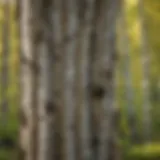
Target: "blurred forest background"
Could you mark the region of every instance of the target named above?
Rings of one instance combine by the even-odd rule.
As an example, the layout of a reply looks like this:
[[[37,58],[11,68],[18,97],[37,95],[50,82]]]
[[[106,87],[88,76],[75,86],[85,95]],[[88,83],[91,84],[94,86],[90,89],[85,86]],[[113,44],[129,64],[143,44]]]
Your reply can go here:
[[[116,68],[116,85],[115,89],[116,95],[116,104],[120,109],[120,122],[117,128],[118,135],[116,141],[118,144],[122,160],[160,160],[160,80],[160,41],[159,37],[160,31],[160,0],[124,0],[121,11],[119,13],[116,27],[117,37],[117,54],[118,52]],[[17,145],[19,134],[19,115],[20,98],[21,94],[20,89],[20,63],[19,40],[19,30],[18,32],[19,24],[17,18],[17,8],[16,4],[17,3],[6,1],[0,3],[0,111],[0,160],[12,160],[17,158]]]

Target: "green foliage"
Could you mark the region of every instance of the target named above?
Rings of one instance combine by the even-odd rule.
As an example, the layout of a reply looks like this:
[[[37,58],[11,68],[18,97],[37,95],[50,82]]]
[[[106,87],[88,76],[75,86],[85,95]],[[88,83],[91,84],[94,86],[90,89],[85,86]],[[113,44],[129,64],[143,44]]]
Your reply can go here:
[[[8,61],[9,71],[9,83],[7,91],[7,95],[9,106],[9,111],[7,115],[7,122],[5,126],[4,127],[2,123],[0,123],[0,141],[6,138],[9,138],[15,145],[16,147],[18,135],[18,124],[19,126],[18,117],[18,97],[17,99],[18,93],[18,77],[19,79],[18,72],[19,59],[18,46],[17,26],[17,23],[15,19],[15,6],[11,6],[10,11],[11,13],[9,21],[10,27],[9,25],[10,30],[9,43],[9,57]],[[6,148],[6,146],[0,146],[0,160],[6,160],[15,159],[15,148]],[[3,8],[4,10],[4,6],[1,3],[0,6],[0,53],[0,68],[1,70],[2,58],[1,58],[3,46],[2,36],[3,30],[4,18],[8,18],[4,15]],[[0,99],[0,104],[2,101],[2,99]],[[0,93],[1,96],[3,94],[1,93]],[[1,112],[0,116],[2,114]]]
[[[126,157],[127,160],[159,160],[160,158],[160,144],[149,144],[147,145],[135,146],[131,148]]]

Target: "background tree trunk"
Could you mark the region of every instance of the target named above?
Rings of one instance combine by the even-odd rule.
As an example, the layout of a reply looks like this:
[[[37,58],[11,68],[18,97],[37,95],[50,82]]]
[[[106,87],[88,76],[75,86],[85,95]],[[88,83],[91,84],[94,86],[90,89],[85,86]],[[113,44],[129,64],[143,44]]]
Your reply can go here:
[[[143,91],[143,103],[144,101],[143,110],[144,115],[143,118],[143,124],[144,128],[143,130],[144,136],[144,140],[145,142],[149,142],[151,139],[151,109],[150,94],[149,87],[150,69],[150,59],[151,57],[149,55],[149,48],[147,40],[145,21],[144,6],[143,0],[139,0],[138,8],[139,8],[140,27],[141,31],[140,37],[141,41],[141,57],[142,61],[143,75],[142,85]]]
[[[125,91],[126,103],[125,103],[127,111],[127,117],[129,128],[131,133],[130,134],[131,141],[134,142],[136,141],[136,118],[134,107],[134,93],[132,83],[131,65],[130,53],[131,54],[129,47],[130,49],[130,42],[128,32],[128,28],[126,18],[125,8],[125,4],[123,4],[123,6],[121,10],[120,21],[119,20],[120,28],[120,38],[121,36],[120,42],[121,50],[123,58],[123,70],[124,68],[123,74],[125,78]]]

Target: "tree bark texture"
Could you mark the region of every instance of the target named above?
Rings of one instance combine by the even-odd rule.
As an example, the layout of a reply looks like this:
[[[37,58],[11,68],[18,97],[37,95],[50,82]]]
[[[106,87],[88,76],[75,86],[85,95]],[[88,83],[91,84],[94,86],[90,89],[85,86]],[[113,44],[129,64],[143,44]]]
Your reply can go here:
[[[20,8],[21,54],[22,58],[21,62],[21,78],[22,82],[21,86],[22,90],[21,113],[22,116],[20,133],[21,137],[21,147],[23,151],[23,160],[85,160],[89,159],[104,160],[109,159],[109,140],[114,129],[113,124],[113,117],[115,109],[114,102],[114,73],[116,54],[116,34],[115,30],[117,13],[118,13],[120,2],[119,0],[45,0],[38,1],[28,0],[24,0],[19,2],[21,4]]]

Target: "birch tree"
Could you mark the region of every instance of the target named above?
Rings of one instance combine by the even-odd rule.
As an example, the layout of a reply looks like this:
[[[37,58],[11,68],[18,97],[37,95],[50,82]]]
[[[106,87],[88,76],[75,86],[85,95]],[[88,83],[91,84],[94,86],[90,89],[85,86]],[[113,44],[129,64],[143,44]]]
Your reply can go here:
[[[19,16],[20,24],[21,56],[21,90],[21,106],[20,111],[21,109],[20,116],[21,116],[20,123],[21,121],[20,130],[20,149],[21,147],[20,159],[29,160],[37,160],[38,132],[38,123],[37,125],[38,119],[37,94],[37,90],[38,86],[37,84],[38,72],[39,70],[37,61],[38,57],[38,53],[37,44],[38,44],[41,33],[40,26],[38,23],[37,10],[38,6],[35,0],[34,4],[32,0],[22,0],[24,1],[19,1],[19,6],[20,12]]]
[[[23,153],[22,158],[27,160],[38,160],[53,159],[53,149],[54,145],[53,141],[54,129],[54,112],[52,84],[53,78],[53,63],[52,40],[52,26],[51,22],[52,18],[52,1],[44,2],[46,1],[35,1],[34,3],[31,1],[19,1],[20,17],[21,53],[21,86],[22,90],[21,105],[21,113],[22,121],[20,133],[22,153]]]
[[[75,73],[75,57],[77,34],[77,28],[78,30],[77,21],[77,1],[71,0],[66,1],[54,1],[53,10],[53,36],[54,60],[55,58],[54,65],[54,79],[54,84],[53,82],[54,87],[53,91],[54,97],[54,102],[57,113],[55,119],[56,123],[55,144],[55,155],[56,159],[73,160],[75,159],[75,131],[74,113],[75,113],[74,89]]]
[[[131,133],[131,137],[130,137],[132,142],[134,142],[136,139],[136,128],[135,124],[136,122],[135,117],[134,100],[134,96],[132,82],[132,78],[130,66],[131,64],[131,59],[130,55],[131,53],[129,47],[130,47],[129,42],[130,42],[128,32],[126,17],[125,9],[125,5],[124,2],[121,11],[119,25],[120,23],[120,42],[121,50],[123,57],[123,62],[124,60],[123,67],[123,73],[125,81],[125,94],[126,100],[127,118],[128,122],[130,131]]]
[[[38,48],[37,52],[39,53],[38,56],[39,73],[38,94],[38,104],[37,102],[38,108],[37,107],[38,117],[38,133],[39,137],[38,142],[37,142],[39,146],[38,149],[38,160],[49,160],[54,158],[54,128],[55,130],[54,123],[54,119],[55,119],[54,115],[53,94],[53,64],[54,60],[53,58],[52,39],[53,39],[51,34],[53,34],[52,26],[51,22],[52,18],[52,8],[53,4],[52,1],[48,1],[46,4],[46,2],[42,0],[43,1],[39,1],[39,14],[38,12],[39,18],[39,22],[42,27],[41,40],[40,38],[39,42],[36,47]]]
[[[66,19],[66,22],[64,24],[64,35],[68,37],[71,37],[71,40],[67,42],[64,46],[64,57],[65,59],[63,68],[64,72],[64,119],[64,145],[65,149],[64,156],[66,156],[65,160],[73,160],[75,159],[74,142],[75,137],[74,136],[74,119],[75,105],[73,89],[74,89],[75,68],[74,66],[76,45],[77,39],[74,39],[74,37],[78,30],[76,29],[78,28],[77,23],[77,5],[76,1],[72,0],[69,0],[65,3],[64,1],[64,5],[67,7],[64,7],[64,16],[63,14],[64,22]],[[73,40],[72,38],[73,36]]]
[[[106,159],[108,151],[108,140],[112,126],[112,117],[114,110],[114,86],[115,48],[115,29],[118,6],[119,6],[118,0],[94,0],[84,0],[80,1],[70,0],[65,1],[61,0],[40,1],[24,0],[19,2],[21,5],[20,19],[22,66],[21,78],[22,80],[22,96],[21,113],[23,120],[21,126],[21,147],[23,150],[23,159],[28,160],[39,160],[52,159],[63,160],[88,159],[92,148],[96,155],[96,159],[102,160]],[[90,119],[89,111],[93,111],[93,138],[89,138],[90,133],[89,129]],[[92,146],[98,145],[98,147],[89,148],[92,140]]]
[[[89,93],[90,77],[90,63],[91,59],[89,51],[90,51],[90,38],[92,29],[92,25],[95,2],[94,0],[83,0],[78,2],[78,9],[79,13],[78,20],[79,29],[78,36],[77,50],[76,61],[76,123],[76,134],[78,138],[77,137],[76,144],[77,154],[76,159],[79,160],[83,160],[90,159],[90,157],[92,153],[90,146],[91,140],[90,135],[91,137],[90,124],[90,97]]]
[[[93,135],[92,143],[93,155],[93,159],[97,159],[102,160],[107,159],[109,148],[108,144],[112,127],[112,119],[114,108],[115,107],[113,102],[114,100],[114,71],[116,55],[115,44],[115,30],[117,14],[119,9],[120,4],[119,1],[114,0],[110,1],[100,0],[102,1],[96,1],[95,6],[95,12],[93,26],[94,26],[92,38],[91,54],[92,58],[91,67],[92,67],[91,72],[91,79],[92,77],[91,84],[91,105],[93,108],[92,118],[93,124],[93,131],[92,129]]]
[[[144,6],[144,2],[143,0],[139,0],[138,6],[139,12],[140,23],[140,27],[141,35],[140,33],[141,51],[141,56],[143,72],[143,79],[142,83],[143,91],[143,121],[144,131],[143,129],[144,137],[144,141],[149,142],[151,137],[150,138],[151,134],[151,108],[150,95],[149,86],[150,68],[150,60],[149,49],[147,39],[146,25],[145,21]]]

